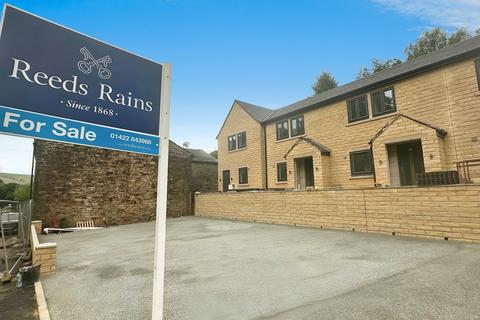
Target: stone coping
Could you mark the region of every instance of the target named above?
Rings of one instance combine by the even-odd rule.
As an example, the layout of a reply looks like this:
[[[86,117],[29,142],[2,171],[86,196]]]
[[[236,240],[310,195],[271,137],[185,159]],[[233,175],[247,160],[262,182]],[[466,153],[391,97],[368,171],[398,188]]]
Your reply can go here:
[[[57,244],[52,242],[48,243],[39,243],[38,236],[34,225],[32,223],[31,227],[32,243],[33,250],[48,248],[56,248]]]

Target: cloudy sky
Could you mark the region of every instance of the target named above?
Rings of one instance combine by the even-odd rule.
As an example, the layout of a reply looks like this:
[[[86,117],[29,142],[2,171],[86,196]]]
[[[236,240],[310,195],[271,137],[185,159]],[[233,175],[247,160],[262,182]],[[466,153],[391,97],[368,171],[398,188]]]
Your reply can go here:
[[[480,27],[480,0],[350,0],[332,1],[310,0],[202,0],[134,1],[104,0],[79,1],[75,0],[23,1],[11,0],[11,4],[104,41],[160,62],[172,62],[171,138],[178,144],[188,140],[193,148],[201,148],[211,151],[216,149],[216,135],[234,99],[238,99],[270,108],[282,107],[312,94],[311,85],[321,71],[331,72],[341,84],[352,81],[361,66],[368,66],[373,57],[382,59],[395,57],[404,58],[403,49],[417,38],[422,31],[435,26],[440,26],[449,30],[462,27],[474,30]],[[0,135],[0,172],[30,173],[32,140]]]

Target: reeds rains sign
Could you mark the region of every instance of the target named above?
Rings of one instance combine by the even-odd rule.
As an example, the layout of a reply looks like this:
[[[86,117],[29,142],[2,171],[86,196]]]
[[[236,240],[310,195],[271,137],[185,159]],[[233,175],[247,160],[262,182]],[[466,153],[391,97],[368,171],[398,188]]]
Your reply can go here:
[[[162,74],[162,65],[130,53],[68,29],[13,7],[6,5],[4,9],[0,38],[0,132],[38,138],[150,154],[158,154],[160,105],[160,94]]]

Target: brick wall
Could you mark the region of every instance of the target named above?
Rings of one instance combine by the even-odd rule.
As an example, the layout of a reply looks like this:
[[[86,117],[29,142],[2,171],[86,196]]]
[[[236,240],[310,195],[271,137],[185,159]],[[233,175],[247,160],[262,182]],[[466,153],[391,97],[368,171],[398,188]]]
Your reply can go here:
[[[480,185],[464,185],[460,186],[443,186],[424,188],[413,187],[302,191],[277,191],[217,193],[196,194],[195,215],[208,217],[293,225],[300,225],[325,228],[350,230],[403,235],[443,238],[468,241],[480,241]]]
[[[133,223],[147,221],[155,216],[156,203],[157,157],[74,145],[43,141],[36,141],[35,151],[36,165],[35,169],[33,219],[43,220],[45,226],[51,226],[54,221],[62,221],[70,226],[74,226],[76,221],[93,219],[96,225],[103,226],[105,221],[110,225]],[[173,217],[191,214],[191,155],[174,143],[170,143],[167,216]]]

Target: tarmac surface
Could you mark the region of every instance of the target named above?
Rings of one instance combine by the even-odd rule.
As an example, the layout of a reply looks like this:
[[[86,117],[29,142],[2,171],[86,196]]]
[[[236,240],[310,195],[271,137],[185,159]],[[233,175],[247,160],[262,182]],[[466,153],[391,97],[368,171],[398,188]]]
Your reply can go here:
[[[425,319],[480,319],[480,245],[457,242],[297,227],[248,223],[192,217],[167,220],[167,254],[165,293],[165,319]],[[57,241],[57,273],[42,280],[47,301],[52,319],[149,319],[151,315],[154,222],[114,227],[95,231],[48,236],[47,241]]]

